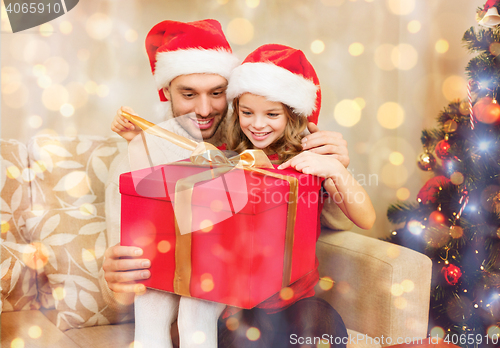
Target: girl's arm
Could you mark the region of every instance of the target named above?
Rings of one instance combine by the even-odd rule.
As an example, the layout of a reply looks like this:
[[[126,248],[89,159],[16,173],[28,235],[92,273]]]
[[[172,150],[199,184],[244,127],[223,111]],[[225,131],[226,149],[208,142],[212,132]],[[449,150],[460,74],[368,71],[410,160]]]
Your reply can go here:
[[[326,178],[324,186],[335,202],[341,209],[347,217],[359,227],[365,229],[369,229],[373,226],[375,219],[375,212],[369,196],[363,188],[337,159],[328,155],[321,155],[305,151],[279,166],[278,169],[283,169],[290,166],[303,173],[314,175]]]

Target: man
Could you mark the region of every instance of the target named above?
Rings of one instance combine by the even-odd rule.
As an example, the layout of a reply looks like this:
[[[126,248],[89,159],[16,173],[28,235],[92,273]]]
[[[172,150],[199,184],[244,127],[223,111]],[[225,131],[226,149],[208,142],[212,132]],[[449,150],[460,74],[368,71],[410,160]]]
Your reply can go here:
[[[224,131],[224,121],[228,108],[226,97],[227,81],[232,69],[239,63],[234,57],[218,22],[213,19],[189,23],[167,21],[160,23],[151,30],[146,39],[146,47],[161,99],[171,117],[184,120],[178,123],[170,122],[171,130],[188,138],[206,141],[217,146],[221,145]],[[106,251],[101,278],[101,284],[106,301],[113,307],[122,311],[128,309],[133,302],[135,294],[145,292],[145,286],[136,282],[150,277],[150,260],[141,258],[142,252],[140,248],[119,245],[120,202],[117,175],[130,170],[127,159],[124,159],[106,187],[106,210],[108,230],[108,243],[113,246]],[[346,166],[350,163],[345,141],[339,133],[321,131],[311,122],[308,127],[311,134],[302,140],[304,149],[322,154],[329,154],[338,158]],[[119,109],[111,129],[130,141],[140,132],[129,122],[121,118]],[[162,161],[170,162],[187,157],[185,152],[173,147],[163,151]],[[323,221],[329,222],[337,210],[335,203],[325,204]],[[252,314],[252,323],[258,317],[266,318],[265,313]],[[122,109],[134,113],[128,107]],[[150,143],[156,141],[149,138]]]

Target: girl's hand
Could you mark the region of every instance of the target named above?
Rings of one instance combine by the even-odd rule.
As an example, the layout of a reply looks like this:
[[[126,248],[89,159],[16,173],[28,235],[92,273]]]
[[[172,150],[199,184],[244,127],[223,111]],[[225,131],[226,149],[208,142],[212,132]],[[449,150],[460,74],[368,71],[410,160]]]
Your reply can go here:
[[[328,178],[332,177],[337,174],[342,170],[346,169],[339,160],[332,155],[322,155],[308,151],[305,151],[290,159],[279,166],[278,169],[283,169],[291,167],[302,173],[314,175],[321,177]]]
[[[111,130],[115,132],[129,142],[138,134],[142,131],[141,130],[121,115],[122,110],[132,114],[135,114],[131,108],[127,107],[122,107],[118,109],[114,118],[111,125]]]
[[[303,150],[307,150],[318,154],[331,155],[338,160],[347,168],[350,162],[347,146],[347,142],[343,138],[341,133],[330,131],[321,131],[314,123],[310,122],[308,124],[308,129],[311,134],[302,139],[302,144]]]

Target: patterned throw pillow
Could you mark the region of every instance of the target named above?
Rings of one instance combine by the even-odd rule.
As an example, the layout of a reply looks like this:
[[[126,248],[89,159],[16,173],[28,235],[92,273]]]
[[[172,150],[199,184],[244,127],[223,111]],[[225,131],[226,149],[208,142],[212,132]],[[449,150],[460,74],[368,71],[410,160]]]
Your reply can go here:
[[[126,151],[127,142],[120,138],[105,138],[93,136],[80,136],[72,138],[42,135],[33,138],[28,145],[29,157],[29,162],[34,178],[31,184],[33,199],[33,205],[32,210],[60,209],[70,207],[79,207],[85,204],[92,204],[104,202],[104,187],[111,164],[119,153]]]
[[[34,212],[31,217],[26,219],[28,230],[39,250],[39,260],[43,265],[39,269],[39,278],[46,278],[46,281],[40,281],[43,285],[40,289],[40,299],[45,308],[54,304],[57,311],[56,324],[58,328],[62,330],[114,323],[126,321],[132,319],[132,313],[126,314],[118,314],[109,308],[102,297],[98,279],[98,273],[102,265],[104,253],[107,248],[106,226],[104,211],[104,203],[86,205],[80,208],[54,209],[41,212]]]
[[[14,140],[9,141],[1,140],[1,160],[2,164],[1,187],[1,245],[0,250],[1,258],[0,262],[1,276],[1,301],[0,308],[5,311],[38,309],[40,306],[36,299],[37,294],[35,264],[35,249],[30,243],[31,239],[26,230],[23,214],[29,209],[30,199],[28,191],[31,174],[28,165],[26,145]]]

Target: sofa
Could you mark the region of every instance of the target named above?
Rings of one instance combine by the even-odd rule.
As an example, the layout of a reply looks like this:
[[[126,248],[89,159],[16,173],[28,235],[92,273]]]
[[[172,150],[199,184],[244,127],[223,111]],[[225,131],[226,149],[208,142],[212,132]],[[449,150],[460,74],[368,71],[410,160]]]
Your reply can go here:
[[[133,313],[115,313],[106,303],[101,294],[98,276],[108,244],[107,240],[104,205],[105,200],[104,189],[109,170],[117,159],[127,151],[127,144],[121,138],[111,137],[79,136],[71,138],[48,135],[38,135],[25,144],[15,140],[1,140],[2,171],[1,182],[2,215],[1,230],[1,347],[131,347],[134,332]],[[334,231],[324,227],[317,245],[321,279],[316,288],[316,295],[328,301],[342,316],[350,334],[349,347],[381,347],[406,342],[410,339],[427,336],[431,272],[431,262],[429,258],[412,250],[349,231]]]

